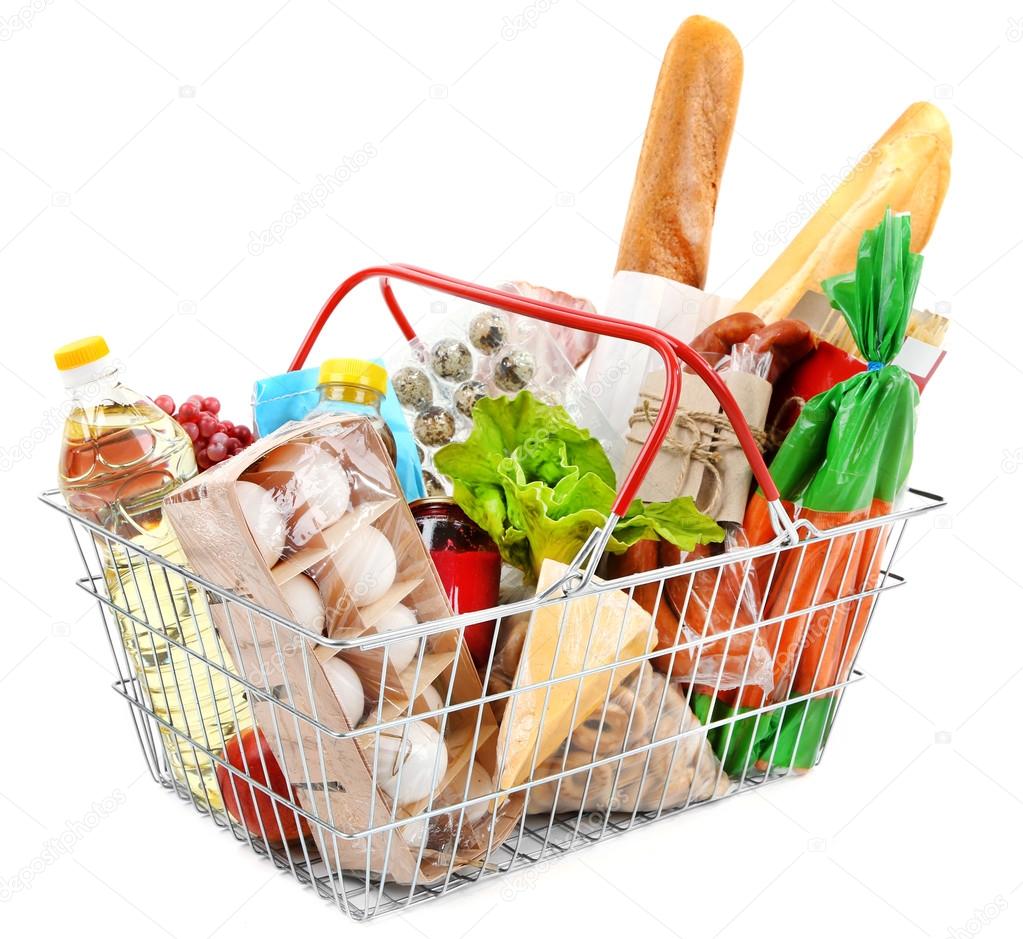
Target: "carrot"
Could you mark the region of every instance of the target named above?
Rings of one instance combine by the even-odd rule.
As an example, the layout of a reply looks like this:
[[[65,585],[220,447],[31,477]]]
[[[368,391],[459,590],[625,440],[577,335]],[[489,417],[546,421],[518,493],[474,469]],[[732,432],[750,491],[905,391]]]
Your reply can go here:
[[[888,528],[881,526],[864,531],[864,543],[862,548],[860,568],[856,580],[859,590],[873,589],[879,584],[881,564],[887,543]],[[858,608],[853,622],[849,630],[849,636],[838,667],[836,677],[836,681],[844,681],[848,678],[857,655],[877,595],[858,600]],[[881,500],[874,500],[870,512],[871,517],[878,517],[890,511],[891,505]]]
[[[874,528],[787,548],[780,555],[768,595],[764,619],[780,618],[779,622],[763,629],[774,654],[774,688],[770,695],[759,698],[748,689],[737,699],[740,707],[760,707],[769,701],[778,703],[792,696],[816,695],[846,679],[857,654],[873,604],[873,598],[835,602],[876,586],[886,537],[883,528]],[[822,531],[890,512],[890,503],[876,499],[867,511],[839,512],[817,512],[805,509],[799,515]],[[745,522],[750,539],[775,537],[764,498],[757,493],[751,501]],[[756,765],[766,770],[767,762],[761,758]],[[830,603],[835,604],[823,609],[811,609]]]

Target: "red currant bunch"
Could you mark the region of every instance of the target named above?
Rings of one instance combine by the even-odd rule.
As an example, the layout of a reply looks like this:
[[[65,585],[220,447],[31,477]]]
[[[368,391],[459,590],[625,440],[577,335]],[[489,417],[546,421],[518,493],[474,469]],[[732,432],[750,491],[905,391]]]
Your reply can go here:
[[[188,397],[177,409],[173,399],[167,395],[160,395],[154,399],[156,404],[179,423],[192,441],[198,466],[203,470],[234,455],[253,442],[253,433],[247,426],[220,419],[221,404],[217,398],[194,395]]]

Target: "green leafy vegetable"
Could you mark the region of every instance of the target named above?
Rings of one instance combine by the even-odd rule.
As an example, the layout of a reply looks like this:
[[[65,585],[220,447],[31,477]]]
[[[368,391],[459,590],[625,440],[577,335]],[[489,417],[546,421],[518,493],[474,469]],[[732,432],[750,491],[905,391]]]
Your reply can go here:
[[[540,403],[527,390],[512,398],[489,398],[479,401],[473,411],[474,429],[465,442],[449,444],[435,454],[436,467],[453,481],[453,495],[457,504],[494,539],[504,559],[535,579],[545,558],[570,563],[591,532],[606,522],[615,498],[615,473],[600,443],[585,430],[576,426],[563,408]],[[618,554],[639,540],[662,538],[689,552],[699,544],[723,540],[723,531],[713,520],[699,512],[690,497],[659,503],[633,502],[615,528],[608,550]]]

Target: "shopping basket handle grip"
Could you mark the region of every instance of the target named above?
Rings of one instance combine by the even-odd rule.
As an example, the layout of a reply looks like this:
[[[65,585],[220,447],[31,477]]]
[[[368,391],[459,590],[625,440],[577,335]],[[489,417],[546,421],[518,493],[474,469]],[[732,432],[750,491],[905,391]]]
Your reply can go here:
[[[612,317],[591,314],[584,317],[587,321],[611,322],[619,326],[641,330],[645,333],[658,332],[673,345],[677,357],[704,381],[721,405],[733,428],[756,479],[766,498],[780,515],[779,530],[791,530],[791,522],[780,505],[780,496],[741,408],[719,375],[696,350],[675,337],[656,329]],[[439,274],[413,265],[398,264],[404,269],[424,275],[442,279],[461,288],[482,289],[499,298],[520,297],[494,288],[488,288],[444,274]],[[385,301],[406,337],[410,341],[415,338],[415,333],[401,309],[387,280],[382,279],[381,288]],[[631,501],[650,468],[648,462],[631,490],[623,489],[613,509],[616,515],[621,515]],[[534,299],[533,304],[564,313],[579,313],[579,311]],[[581,327],[587,331],[601,332],[598,326]],[[669,430],[670,425],[658,440],[658,448]],[[641,338],[635,341],[647,342]]]
[[[416,339],[415,331],[399,306],[389,283],[391,279],[411,283],[471,301],[558,325],[647,345],[660,356],[665,370],[664,398],[648,435],[621,487],[611,510],[618,517],[625,514],[673,424],[681,387],[681,362],[693,370],[713,392],[731,423],[757,481],[769,502],[778,502],[778,492],[739,406],[719,376],[694,349],[660,330],[616,318],[584,313],[571,308],[479,285],[406,264],[389,264],[367,268],[353,274],[337,287],[320,310],[289,367],[291,372],[303,366],[316,340],[333,311],[354,288],[369,280],[377,279],[389,310],[407,340]]]

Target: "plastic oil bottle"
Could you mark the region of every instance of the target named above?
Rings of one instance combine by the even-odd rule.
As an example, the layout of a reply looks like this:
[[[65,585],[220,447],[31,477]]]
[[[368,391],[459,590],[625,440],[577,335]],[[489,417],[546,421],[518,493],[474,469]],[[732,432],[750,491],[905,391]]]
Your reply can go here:
[[[130,614],[115,613],[125,646],[155,714],[178,732],[159,726],[173,777],[190,791],[198,803],[219,812],[223,807],[213,760],[201,750],[189,745],[189,738],[219,756],[227,739],[252,724],[243,686],[160,636],[159,631],[233,672],[233,662],[214,629],[202,589],[113,540],[94,535],[112,605]],[[59,486],[70,509],[79,516],[179,566],[187,566],[181,547],[161,508],[163,498],[198,472],[191,441],[178,424],[147,398],[119,383],[117,368],[102,337],[92,337],[63,346],[54,357],[71,397],[60,457]]]

